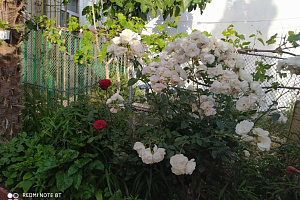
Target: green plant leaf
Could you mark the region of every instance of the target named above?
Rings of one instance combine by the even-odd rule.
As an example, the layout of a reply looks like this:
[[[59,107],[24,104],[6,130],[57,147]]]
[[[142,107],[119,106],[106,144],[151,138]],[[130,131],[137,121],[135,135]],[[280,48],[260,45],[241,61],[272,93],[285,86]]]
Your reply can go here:
[[[262,38],[257,38],[259,42],[260,41],[265,47],[265,44]]]
[[[81,168],[88,163],[92,161],[92,159],[90,158],[80,158],[80,159],[75,161],[74,164],[79,168]]]
[[[73,165],[72,164],[68,170],[67,174],[69,175],[67,176],[71,176],[72,175],[78,171],[79,167],[74,164]]]
[[[181,129],[185,129],[185,128],[189,127],[189,125],[186,121],[182,121],[181,124]]]
[[[73,183],[73,178],[69,176],[65,173],[62,171],[58,171],[60,172],[57,172],[55,176],[56,180],[56,185],[58,190],[62,192],[63,192],[70,187]]]
[[[266,42],[268,45],[273,44],[276,42],[276,38],[278,34],[276,33],[275,35],[271,36],[269,40],[266,41]]]
[[[23,176],[23,180],[25,180],[30,178],[34,175],[30,172],[28,172]]]
[[[158,31],[162,31],[165,30],[166,26],[167,25],[158,25],[157,29]]]
[[[77,189],[79,189],[80,186],[82,181],[82,171],[80,171],[76,174],[75,175],[73,179],[74,179],[74,187]]]
[[[271,117],[273,121],[277,121],[280,117],[280,114],[278,113],[273,113]]]
[[[138,80],[139,79],[131,78],[128,82],[128,86],[131,86],[135,84]]]
[[[19,188],[23,188],[23,192],[26,193],[27,193],[32,186],[33,186],[34,182],[35,181],[26,180],[22,180],[24,181],[19,182],[16,187]]]

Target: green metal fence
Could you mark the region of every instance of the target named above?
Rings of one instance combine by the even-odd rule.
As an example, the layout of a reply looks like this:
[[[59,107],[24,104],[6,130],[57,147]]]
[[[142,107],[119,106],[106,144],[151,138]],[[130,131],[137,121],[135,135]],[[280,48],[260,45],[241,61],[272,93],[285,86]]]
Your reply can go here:
[[[99,61],[99,59],[94,59],[90,66],[84,64],[82,65],[74,63],[73,58],[69,55],[74,55],[75,51],[81,48],[82,38],[67,32],[62,35],[62,39],[65,39],[67,48],[66,52],[59,51],[58,47],[47,41],[46,37],[42,33],[41,31],[32,31],[29,36],[28,40],[24,41],[23,58],[24,65],[23,66],[23,81],[24,85],[39,88],[41,92],[47,95],[47,99],[54,99],[60,101],[60,105],[67,105],[72,101],[76,101],[79,95],[90,95],[91,89],[100,79],[105,77],[105,67],[104,63]],[[95,56],[97,51],[95,46],[94,51]]]

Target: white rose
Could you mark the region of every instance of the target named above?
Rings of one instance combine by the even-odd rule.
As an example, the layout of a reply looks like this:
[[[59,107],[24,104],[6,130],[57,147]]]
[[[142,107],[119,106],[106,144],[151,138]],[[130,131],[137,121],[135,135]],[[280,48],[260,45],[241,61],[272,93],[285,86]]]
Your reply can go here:
[[[189,43],[189,45],[184,48],[185,54],[190,57],[195,57],[199,55],[200,51],[200,50],[195,43]]]
[[[107,53],[114,53],[115,50],[118,46],[114,44],[112,44],[108,46],[107,49]]]
[[[210,89],[210,91],[216,94],[220,94],[222,91],[222,87],[221,83],[217,80],[215,80],[211,86]]]
[[[152,164],[153,162],[153,156],[150,148],[146,148],[148,149],[141,150],[140,154],[141,152],[141,156],[142,160],[145,164]]]
[[[137,40],[134,40],[130,42],[131,49],[139,56],[144,52],[144,49],[141,42]]]
[[[230,95],[232,92],[232,88],[230,84],[231,83],[223,82],[221,84],[221,93],[224,94]]]
[[[257,143],[258,148],[262,151],[269,151],[270,149],[271,143],[271,139],[268,137],[269,133],[269,132],[264,130],[260,128],[254,128],[252,132],[256,135],[258,136],[255,139],[255,140]]]
[[[251,74],[245,70],[243,69],[239,69],[239,77],[243,80],[250,82],[249,83],[253,82],[253,78]]]
[[[152,85],[152,89],[158,92],[160,92],[167,87],[167,86],[161,83],[156,83]]]
[[[114,107],[112,107],[111,109],[110,107],[110,112],[115,114],[116,113],[118,112],[118,109]]]
[[[277,119],[277,123],[286,123],[287,121],[287,117],[286,117],[281,113],[280,112],[280,116],[278,120]]]
[[[154,67],[146,66],[144,68],[143,66],[142,74],[144,75],[145,74],[149,74],[150,75],[155,72],[155,68]]]
[[[137,151],[138,153],[139,155],[142,149],[143,151],[145,148],[144,144],[140,142],[135,142],[133,149]]]
[[[212,64],[215,60],[215,56],[211,54],[202,54],[201,56],[203,62],[204,60],[204,63]]]
[[[126,29],[122,31],[120,35],[120,39],[121,43],[126,45],[127,44],[132,40],[135,38],[138,38],[137,35],[138,34],[128,29]]]
[[[112,43],[116,45],[122,44],[121,43],[120,37],[116,37],[112,39]]]
[[[201,64],[198,66],[196,66],[197,71],[207,71],[207,69],[208,69],[206,65]]]
[[[250,155],[249,151],[245,150],[244,149],[244,153],[245,157],[250,157]]]
[[[260,137],[268,137],[269,133],[269,132],[264,130],[260,128],[254,128],[252,132],[256,135]]]
[[[236,125],[235,132],[239,135],[244,135],[250,132],[251,128],[252,129],[254,125],[254,123],[247,120],[244,120],[242,121]]]
[[[223,72],[222,65],[218,64],[220,65],[216,65],[218,66],[212,68],[208,68],[207,71],[208,77],[212,78],[219,75],[223,74],[224,70]]]
[[[269,151],[270,149],[271,143],[271,139],[268,137],[262,137],[258,136],[257,139],[257,144],[258,148],[262,151]]]
[[[149,80],[153,83],[159,82],[161,78],[160,76],[156,75],[151,75],[153,76],[149,77]]]
[[[254,140],[255,139],[251,136],[247,135],[242,135],[242,140],[246,142],[253,142]]]
[[[252,91],[253,90],[254,91],[256,95],[261,97],[264,96],[265,93],[263,91],[261,86],[259,82],[255,81],[254,81],[250,83],[250,87]]]
[[[111,104],[113,100],[111,99],[107,99],[106,104],[107,105]]]
[[[204,111],[204,115],[207,116],[211,116],[216,115],[216,109],[214,108],[209,108],[205,110]]]
[[[255,108],[255,104],[258,99],[256,95],[249,94],[251,95],[247,96],[244,96],[238,99],[236,103],[236,109],[243,112],[248,111],[248,110],[253,109]]]
[[[191,160],[187,162],[186,169],[186,174],[187,174],[191,175],[195,169],[196,165],[195,159],[191,159]]]
[[[164,148],[159,148],[155,145],[153,149],[153,162],[156,163],[161,162],[164,158],[165,153],[166,155],[165,150]]]
[[[188,162],[188,158],[186,157],[182,154],[177,154],[173,156],[170,159],[170,163],[172,167],[171,169],[173,173],[177,175],[181,175],[186,173],[186,167]]]
[[[119,47],[115,49],[114,54],[117,56],[122,56],[129,50],[127,48],[123,47]]]
[[[225,80],[237,79],[238,79],[238,78],[237,74],[231,71],[227,70],[225,70],[222,76],[222,78],[227,79]]]

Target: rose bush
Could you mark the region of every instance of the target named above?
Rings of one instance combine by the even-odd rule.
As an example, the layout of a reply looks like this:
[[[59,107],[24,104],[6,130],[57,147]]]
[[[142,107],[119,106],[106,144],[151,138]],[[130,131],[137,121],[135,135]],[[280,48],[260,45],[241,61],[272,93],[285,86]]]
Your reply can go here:
[[[208,36],[197,30],[186,37],[178,37],[170,42],[163,52],[148,57],[142,62],[140,55],[133,50],[133,41],[140,41],[140,38],[130,31],[124,30],[120,36],[112,40],[112,45],[107,47],[115,51],[109,51],[115,54],[117,48],[127,48],[123,51],[132,61],[136,71],[136,77],[129,80],[129,86],[141,80],[150,87],[150,92],[142,100],[151,105],[151,111],[146,117],[140,118],[135,127],[137,131],[137,142],[131,146],[138,152],[138,156],[144,164],[152,164],[150,170],[164,166],[164,173],[169,173],[177,175],[192,175],[187,177],[182,176],[176,178],[169,176],[164,178],[175,185],[170,186],[173,191],[182,190],[184,194],[175,194],[185,199],[182,195],[198,195],[197,188],[205,187],[200,182],[210,183],[210,177],[222,176],[224,167],[230,163],[238,162],[240,154],[248,158],[251,151],[269,151],[271,147],[271,140],[268,132],[258,127],[257,123],[261,116],[272,110],[271,106],[266,112],[259,112],[265,104],[264,100],[265,94],[260,81],[253,78],[251,74],[245,70],[245,64],[243,59],[240,55],[236,54],[232,44],[223,41],[212,36]],[[159,162],[154,161],[155,154],[159,151],[157,146],[165,147],[163,152],[158,154]],[[184,179],[185,187],[177,186],[183,179]],[[194,158],[189,161],[187,157]],[[148,148],[143,144],[147,144]]]

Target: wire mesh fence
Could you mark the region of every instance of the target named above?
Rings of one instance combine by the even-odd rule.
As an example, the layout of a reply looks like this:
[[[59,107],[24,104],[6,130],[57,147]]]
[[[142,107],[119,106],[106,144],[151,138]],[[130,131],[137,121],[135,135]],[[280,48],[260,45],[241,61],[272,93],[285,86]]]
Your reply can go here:
[[[44,37],[41,31],[32,31],[29,36],[27,42],[25,40],[23,54],[24,52],[23,79],[23,84],[38,88],[51,99],[56,99],[60,101],[61,105],[67,106],[71,101],[75,101],[79,95],[89,95],[92,88],[100,79],[105,77],[105,68],[104,63],[99,61],[99,59],[94,59],[90,66],[75,63],[72,56],[76,51],[76,50],[81,48],[82,39],[78,36],[67,33],[62,34],[62,39],[66,39],[66,52],[61,52],[57,46],[47,41],[46,37]],[[96,51],[93,53],[96,55]]]
[[[47,41],[46,37],[44,37],[41,31],[32,31],[24,45],[24,52],[23,83],[29,87],[35,87],[44,94],[51,100],[55,101],[64,106],[69,105],[70,102],[75,101],[81,95],[89,95],[93,86],[101,79],[105,77],[105,64],[97,59],[93,59],[91,66],[76,64],[72,57],[77,50],[81,48],[82,38],[65,31],[61,38],[66,40],[66,52],[61,52],[57,46]],[[270,87],[272,82],[278,82],[285,87],[272,92],[267,93],[265,100],[268,105],[275,101],[279,103],[278,107],[283,108],[288,108],[299,97],[300,87],[300,80],[294,75],[287,73],[287,77],[280,77],[276,71],[276,64],[280,58],[273,56],[263,54],[251,53],[246,54],[241,54],[245,61],[247,71],[251,73],[255,72],[256,68],[256,62],[261,61],[266,64],[273,65],[270,69],[266,71],[266,74],[273,77],[270,81],[263,83],[263,87]],[[125,69],[125,59],[120,58],[117,65],[119,68],[121,73],[128,73]],[[94,57],[98,54],[96,47],[94,47]],[[110,70],[114,70],[116,68],[111,63]]]
[[[267,105],[271,105],[273,101],[278,101],[278,108],[290,108],[293,103],[299,98],[300,90],[300,79],[295,75],[293,75],[286,71],[286,77],[282,77],[277,73],[276,66],[280,58],[273,55],[267,54],[249,53],[247,54],[241,54],[244,59],[245,63],[245,68],[249,73],[254,73],[256,69],[256,62],[261,61],[265,64],[273,65],[270,69],[266,71],[266,75],[273,76],[273,78],[268,81],[263,83],[263,87],[265,87],[266,92],[273,82],[277,82],[282,86],[276,90],[267,93],[264,99]]]

